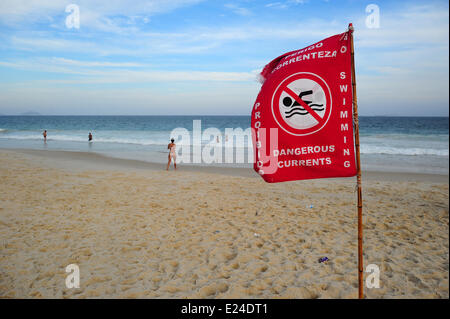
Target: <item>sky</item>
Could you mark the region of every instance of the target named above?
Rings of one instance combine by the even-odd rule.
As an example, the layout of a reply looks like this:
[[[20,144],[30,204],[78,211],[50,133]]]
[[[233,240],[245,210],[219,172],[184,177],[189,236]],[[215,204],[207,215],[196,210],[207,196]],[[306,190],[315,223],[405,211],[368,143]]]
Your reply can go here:
[[[277,0],[232,0],[228,1],[168,0],[131,1],[119,0],[0,0],[0,114],[8,115],[29,112],[54,115],[249,115],[261,86],[256,76],[269,61],[286,52],[303,48],[330,36],[346,31],[349,21],[355,25],[355,58],[359,115],[365,116],[449,116],[449,3],[445,1]],[[79,27],[70,23],[76,12],[70,4],[75,4],[79,11]]]

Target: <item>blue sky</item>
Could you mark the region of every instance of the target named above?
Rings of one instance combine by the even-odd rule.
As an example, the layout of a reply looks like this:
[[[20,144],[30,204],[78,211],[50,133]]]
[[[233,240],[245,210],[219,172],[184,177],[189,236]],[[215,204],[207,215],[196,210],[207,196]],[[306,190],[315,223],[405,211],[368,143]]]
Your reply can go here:
[[[350,21],[355,25],[355,43],[359,114],[364,115],[409,115],[448,116],[449,94],[449,9],[447,1],[364,1],[348,0],[212,1],[190,0],[130,1],[116,0],[103,1],[89,0],[69,1],[55,0],[1,0],[0,5],[0,114],[13,114],[34,111],[44,114],[168,114],[249,115],[260,88],[255,76],[265,64],[285,52],[302,48],[329,36],[345,31]],[[77,4],[80,10],[80,28],[67,28],[65,8],[72,3]],[[380,8],[380,28],[368,28],[365,22],[368,15],[366,6],[373,3]]]

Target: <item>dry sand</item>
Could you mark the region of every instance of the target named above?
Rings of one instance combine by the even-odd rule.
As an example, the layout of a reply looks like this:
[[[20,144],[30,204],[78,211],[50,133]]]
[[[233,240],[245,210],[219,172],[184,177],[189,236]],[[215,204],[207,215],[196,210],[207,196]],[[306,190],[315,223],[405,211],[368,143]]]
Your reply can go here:
[[[0,158],[0,298],[102,298],[106,297],[133,298],[357,298],[357,231],[355,179],[312,180],[267,185],[258,177],[215,174],[206,169],[182,168],[178,172],[160,170],[158,166],[133,168],[133,162],[128,161],[128,166],[115,162],[100,161],[94,166],[77,164],[75,155],[1,150]],[[379,265],[381,288],[364,290],[367,298],[449,298],[449,241],[448,176],[429,176],[363,174],[364,220],[364,263]],[[80,289],[67,289],[65,267],[73,262],[81,268]],[[323,255],[331,260],[326,263],[317,263]]]

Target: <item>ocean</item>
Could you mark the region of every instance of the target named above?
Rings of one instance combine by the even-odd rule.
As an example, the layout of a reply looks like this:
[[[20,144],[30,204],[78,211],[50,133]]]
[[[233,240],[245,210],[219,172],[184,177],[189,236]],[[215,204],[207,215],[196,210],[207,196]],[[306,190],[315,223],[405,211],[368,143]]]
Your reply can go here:
[[[160,163],[167,162],[167,147],[173,130],[177,128],[181,133],[193,135],[193,120],[201,120],[201,132],[212,133],[203,136],[200,143],[203,148],[207,145],[225,145],[228,138],[225,129],[243,129],[234,131],[242,142],[237,148],[231,148],[234,155],[243,154],[245,160],[235,163],[202,162],[196,165],[215,165],[251,167],[252,152],[251,143],[245,136],[245,130],[250,127],[250,116],[0,116],[0,148],[19,149],[41,149],[100,153],[106,156]],[[360,133],[362,169],[371,171],[414,172],[440,174],[449,174],[449,117],[360,117]],[[47,143],[43,142],[42,133],[44,129],[48,131]],[[88,132],[94,135],[93,143],[88,143]],[[226,145],[222,150],[223,157],[227,151]],[[181,148],[183,143],[176,143]]]

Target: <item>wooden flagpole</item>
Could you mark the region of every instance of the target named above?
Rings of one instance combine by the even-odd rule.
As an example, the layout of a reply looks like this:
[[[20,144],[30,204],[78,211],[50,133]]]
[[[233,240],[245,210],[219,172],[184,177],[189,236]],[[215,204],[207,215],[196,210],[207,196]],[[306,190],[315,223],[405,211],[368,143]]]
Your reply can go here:
[[[358,295],[360,299],[364,298],[363,285],[363,236],[362,213],[362,196],[361,173],[360,151],[359,132],[359,124],[357,106],[356,81],[355,69],[354,56],[354,50],[353,33],[354,29],[352,23],[350,23],[349,26],[350,35],[351,51],[352,80],[353,98],[353,114],[354,124],[355,144],[356,154],[357,174],[357,178],[358,220],[358,273],[359,291]]]

